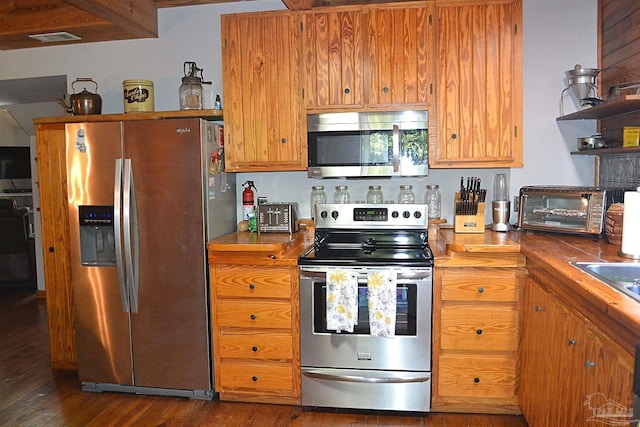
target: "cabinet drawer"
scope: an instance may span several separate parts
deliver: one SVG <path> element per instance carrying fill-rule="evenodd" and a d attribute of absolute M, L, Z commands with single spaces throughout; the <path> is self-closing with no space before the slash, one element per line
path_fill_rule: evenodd
<path fill-rule="evenodd" d="M 268 364 L 256 363 L 226 363 L 223 361 L 220 366 L 219 373 L 220 379 L 219 384 L 222 389 L 240 389 L 263 390 L 293 390 L 293 369 L 291 363 L 272 363 Z"/>
<path fill-rule="evenodd" d="M 521 270 L 513 269 L 506 269 L 490 268 L 486 269 L 478 268 L 467 268 L 463 269 L 444 269 L 442 276 L 442 300 L 459 301 L 486 301 L 490 302 L 513 301 L 518 301 L 519 297 L 520 284 L 523 273 Z"/>
<path fill-rule="evenodd" d="M 490 398 L 515 398 L 516 364 L 515 358 L 501 357 L 480 357 L 473 355 L 458 356 L 454 355 L 442 355 L 439 359 L 438 392 L 440 396 Z"/>
<path fill-rule="evenodd" d="M 263 266 L 229 265 L 220 265 L 215 267 L 215 291 L 216 295 L 226 297 L 253 297 L 284 298 L 289 299 L 291 296 L 291 279 L 290 270 L 285 268 L 276 268 Z"/>
<path fill-rule="evenodd" d="M 516 351 L 518 336 L 518 313 L 515 307 L 492 304 L 480 305 L 467 304 L 467 305 L 444 306 L 441 311 L 441 349 L 460 350 Z"/>
<path fill-rule="evenodd" d="M 292 360 L 293 356 L 292 338 L 292 334 L 267 334 L 245 335 L 228 335 L 222 334 L 220 337 L 218 350 L 221 358 L 261 359 L 277 359 Z"/>
<path fill-rule="evenodd" d="M 291 303 L 282 301 L 249 301 L 234 299 L 222 299 L 217 302 L 216 308 L 217 310 L 216 316 L 217 326 L 224 327 L 272 328 L 291 329 L 292 325 L 291 312 Z"/>

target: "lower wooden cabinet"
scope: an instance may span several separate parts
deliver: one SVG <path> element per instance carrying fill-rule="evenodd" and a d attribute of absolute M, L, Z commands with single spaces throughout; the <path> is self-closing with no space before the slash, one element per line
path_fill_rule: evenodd
<path fill-rule="evenodd" d="M 530 276 L 525 283 L 523 303 L 523 327 L 521 347 L 521 373 L 519 393 L 520 407 L 530 427 L 562 426 L 572 426 L 613 425 L 614 421 L 622 422 L 631 409 L 633 369 L 633 357 L 602 333 L 598 328 L 554 294 L 546 290 L 542 284 Z"/>
<path fill-rule="evenodd" d="M 210 268 L 212 303 L 214 372 L 215 388 L 222 400 L 291 404 L 300 404 L 300 376 L 298 318 L 297 312 L 298 300 L 298 266 L 276 266 L 237 264 L 213 264 Z M 238 259 L 250 259 L 245 252 Z"/>
<path fill-rule="evenodd" d="M 492 413 L 519 414 L 517 394 L 517 363 L 519 331 L 519 311 L 521 282 L 526 273 L 523 258 L 515 257 L 513 267 L 436 267 L 434 285 L 433 356 L 433 371 L 432 410 L 443 412 Z"/>

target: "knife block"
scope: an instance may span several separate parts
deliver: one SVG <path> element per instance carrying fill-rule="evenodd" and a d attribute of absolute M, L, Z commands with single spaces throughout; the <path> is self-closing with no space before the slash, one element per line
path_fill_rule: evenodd
<path fill-rule="evenodd" d="M 455 193 L 454 210 L 454 231 L 457 233 L 484 233 L 485 229 L 485 202 L 477 202 L 478 207 L 476 215 L 460 215 L 456 214 L 456 203 L 460 201 L 460 193 Z"/>

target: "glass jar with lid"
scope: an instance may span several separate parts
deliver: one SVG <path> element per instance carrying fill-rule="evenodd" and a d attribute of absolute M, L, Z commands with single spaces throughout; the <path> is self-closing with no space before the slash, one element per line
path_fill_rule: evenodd
<path fill-rule="evenodd" d="M 326 203 L 326 193 L 323 186 L 313 186 L 311 191 L 310 200 L 311 218 L 315 218 L 315 206 L 318 204 L 322 204 Z"/>
<path fill-rule="evenodd" d="M 441 215 L 441 194 L 439 189 L 439 185 L 427 185 L 424 197 L 424 203 L 428 205 L 428 219 L 439 219 Z"/>
<path fill-rule="evenodd" d="M 367 198 L 367 203 L 372 204 L 379 204 L 383 203 L 383 194 L 381 190 L 381 186 L 379 185 L 371 185 L 368 187 Z"/>
<path fill-rule="evenodd" d="M 398 194 L 398 203 L 403 204 L 410 204 L 414 203 L 414 196 L 413 189 L 412 185 L 401 185 Z"/>
<path fill-rule="evenodd" d="M 348 187 L 344 185 L 339 185 L 335 187 L 334 196 L 334 203 L 339 204 L 345 204 L 350 203 L 350 198 L 349 194 Z"/>

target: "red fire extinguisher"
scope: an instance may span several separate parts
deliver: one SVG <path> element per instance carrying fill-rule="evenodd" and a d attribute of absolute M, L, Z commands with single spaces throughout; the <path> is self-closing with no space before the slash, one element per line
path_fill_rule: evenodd
<path fill-rule="evenodd" d="M 255 216 L 255 203 L 254 205 L 255 197 L 253 190 L 257 190 L 254 185 L 253 181 L 247 181 L 243 184 L 244 190 L 242 195 L 243 203 L 243 208 L 242 206 L 243 214 L 243 220 L 249 220 L 253 216 Z"/>

